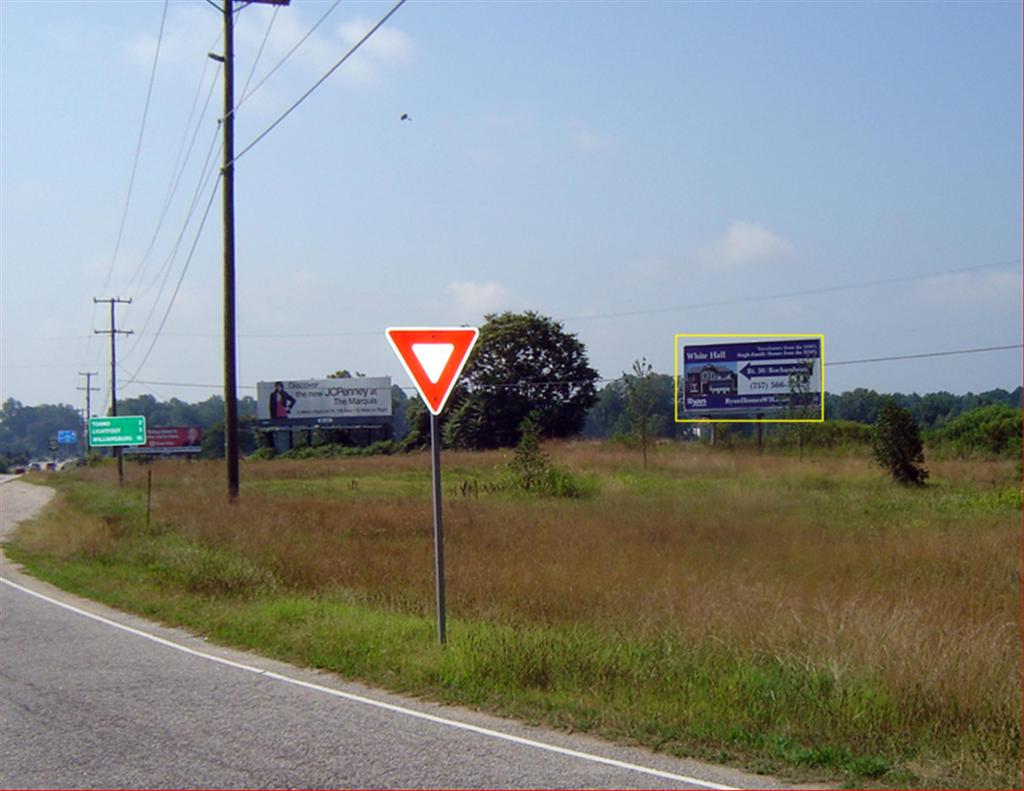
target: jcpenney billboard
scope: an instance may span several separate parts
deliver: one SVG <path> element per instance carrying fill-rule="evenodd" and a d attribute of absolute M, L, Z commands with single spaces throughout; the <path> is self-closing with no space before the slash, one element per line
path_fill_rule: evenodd
<path fill-rule="evenodd" d="M 391 419 L 392 410 L 390 377 L 361 377 L 352 379 L 303 380 L 285 380 L 257 383 L 258 400 L 257 417 L 261 425 L 378 425 Z"/>
<path fill-rule="evenodd" d="M 784 412 L 792 419 L 817 420 L 822 419 L 822 345 L 820 337 L 795 339 L 724 343 L 679 343 L 677 354 L 679 420 L 761 415 L 769 412 L 778 420 Z M 677 343 L 692 336 L 677 336 Z"/>

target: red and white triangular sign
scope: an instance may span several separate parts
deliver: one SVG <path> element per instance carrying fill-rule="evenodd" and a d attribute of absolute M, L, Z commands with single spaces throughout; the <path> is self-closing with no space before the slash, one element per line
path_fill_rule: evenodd
<path fill-rule="evenodd" d="M 479 333 L 478 328 L 462 327 L 393 327 L 386 330 L 387 338 L 432 414 L 439 415 L 468 359 Z"/>

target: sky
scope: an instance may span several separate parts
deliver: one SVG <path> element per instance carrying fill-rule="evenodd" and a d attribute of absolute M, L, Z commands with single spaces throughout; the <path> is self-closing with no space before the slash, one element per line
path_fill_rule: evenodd
<path fill-rule="evenodd" d="M 965 393 L 1021 385 L 1021 349 L 846 365 L 847 361 L 1021 344 L 1022 319 L 1021 4 L 1017 2 L 926 3 L 470 2 L 407 1 L 369 40 L 250 150 L 248 146 L 333 67 L 394 3 L 295 0 L 286 8 L 249 4 L 236 12 L 236 176 L 239 394 L 254 395 L 257 380 L 319 378 L 343 368 L 410 384 L 383 333 L 388 326 L 482 324 L 488 312 L 536 310 L 578 335 L 601 377 L 616 378 L 643 356 L 660 372 L 672 373 L 676 333 L 824 333 L 827 389 Z M 108 309 L 93 298 L 132 298 L 118 309 L 118 370 L 118 394 L 199 401 L 222 390 L 221 195 L 216 190 L 223 68 L 207 54 L 223 52 L 222 17 L 208 0 L 0 0 L 0 399 L 84 405 L 84 371 L 97 371 L 94 414 L 109 400 L 109 368 Z"/>

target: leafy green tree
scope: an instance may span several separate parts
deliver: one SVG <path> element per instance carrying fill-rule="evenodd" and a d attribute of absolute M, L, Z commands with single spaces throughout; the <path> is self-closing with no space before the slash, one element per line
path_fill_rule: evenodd
<path fill-rule="evenodd" d="M 1022 410 L 1003 404 L 991 404 L 961 414 L 929 435 L 929 443 L 946 448 L 958 455 L 968 455 L 976 453 L 1018 457 L 1021 451 L 1022 423 Z"/>
<path fill-rule="evenodd" d="M 481 330 L 480 337 L 463 374 L 463 388 L 466 398 L 475 400 L 486 425 L 486 431 L 477 448 L 513 446 L 519 440 L 519 427 L 525 417 L 536 409 L 536 422 L 545 437 L 563 437 L 575 435 L 582 429 L 587 411 L 596 401 L 597 372 L 590 367 L 584 345 L 574 334 L 565 331 L 561 323 L 532 311 L 521 313 L 489 314 Z"/>
<path fill-rule="evenodd" d="M 74 408 L 68 405 L 43 404 L 35 407 L 27 406 L 12 398 L 7 398 L 0 407 L 0 451 L 13 460 L 23 462 L 35 457 L 50 457 L 50 442 L 56 440 L 58 430 L 81 430 L 81 420 Z M 73 452 L 74 446 L 64 446 L 62 450 Z"/>
<path fill-rule="evenodd" d="M 201 456 L 205 458 L 223 458 L 225 454 L 225 436 L 223 420 L 205 429 L 201 445 Z M 261 445 L 255 429 L 255 418 L 240 418 L 239 425 L 239 450 L 242 455 L 248 455 L 254 451 Z"/>
<path fill-rule="evenodd" d="M 475 449 L 487 446 L 487 426 L 483 403 L 480 399 L 468 398 L 463 398 L 447 413 L 442 432 L 444 446 L 461 449 Z"/>
<path fill-rule="evenodd" d="M 430 443 L 430 414 L 421 398 L 417 395 L 408 399 L 404 414 L 404 418 L 408 427 L 408 431 L 402 444 L 404 448 L 409 449 L 427 447 Z"/>
<path fill-rule="evenodd" d="M 896 404 L 894 400 L 890 399 L 883 404 L 874 425 L 873 448 L 875 458 L 879 465 L 890 472 L 894 480 L 902 484 L 913 485 L 923 485 L 928 475 L 928 471 L 918 465 L 924 461 L 923 446 L 917 426 L 909 410 Z"/>

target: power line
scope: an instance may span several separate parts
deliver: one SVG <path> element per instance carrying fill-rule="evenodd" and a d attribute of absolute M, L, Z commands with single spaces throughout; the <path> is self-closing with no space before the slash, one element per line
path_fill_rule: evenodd
<path fill-rule="evenodd" d="M 141 151 L 156 72 L 162 43 L 169 0 L 164 0 L 158 38 L 145 99 L 144 107 L 130 177 L 128 191 L 126 197 L 114 251 L 102 291 L 109 286 L 121 244 Z"/>
<path fill-rule="evenodd" d="M 156 276 L 143 290 L 141 297 L 145 296 L 161 276 L 159 288 L 148 312 L 138 339 L 128 353 L 132 355 L 141 341 L 142 335 L 149 335 L 146 331 L 155 313 L 165 289 L 187 229 L 189 224 L 198 205 L 204 184 L 216 171 L 215 163 L 211 165 L 211 160 L 219 134 L 219 130 L 215 130 L 190 205 L 180 231 L 175 241 L 173 248 L 164 265 L 157 271 Z"/>
<path fill-rule="evenodd" d="M 824 366 L 852 365 L 912 359 L 991 352 L 1024 348 L 1024 344 L 1017 344 L 923 353 L 831 362 L 825 361 Z M 513 388 L 584 384 L 591 381 L 598 383 L 608 383 L 618 381 L 622 377 L 600 377 L 595 380 L 578 380 L 544 381 L 535 382 L 527 381 L 500 383 L 485 386 L 480 389 Z M 223 385 L 186 382 L 152 381 L 133 378 L 128 384 L 135 384 L 212 389 L 220 389 Z M 256 390 L 255 386 L 239 385 L 239 389 Z M 414 392 L 415 387 L 399 387 L 403 390 Z"/>
<path fill-rule="evenodd" d="M 396 4 L 338 61 L 309 89 L 272 123 L 245 147 L 233 157 L 230 164 L 233 164 L 256 145 L 272 131 L 324 82 L 381 27 L 407 0 L 399 0 Z"/>
<path fill-rule="evenodd" d="M 206 116 L 217 82 L 215 74 L 211 82 L 201 111 L 190 140 L 189 132 L 210 60 L 205 57 L 203 68 L 187 121 L 183 136 L 177 154 L 167 195 L 155 228 L 147 248 L 140 260 L 139 264 L 128 283 L 129 288 L 142 273 L 162 228 L 191 156 L 202 125 L 202 119 Z M 186 151 L 186 141 L 188 146 Z"/>
<path fill-rule="evenodd" d="M 215 198 L 220 181 L 218 180 L 211 191 L 210 197 L 196 233 L 193 243 L 159 325 L 147 350 L 132 376 L 130 381 L 134 381 L 135 377 L 146 363 L 158 340 L 181 287 L 182 283 L 191 263 L 201 235 Z"/>
<path fill-rule="evenodd" d="M 252 64 L 244 86 L 243 85 L 242 93 L 243 97 L 250 84 L 262 55 L 272 29 L 273 29 L 280 7 L 275 7 L 260 45 Z M 238 101 L 232 112 L 236 112 L 242 101 Z"/>
<path fill-rule="evenodd" d="M 869 281 L 788 292 L 723 300 L 670 307 L 645 309 L 601 314 L 594 314 L 569 317 L 564 321 L 583 321 L 626 317 L 730 306 L 797 297 L 839 292 L 847 290 L 874 287 L 937 277 L 1021 263 L 1021 258 L 1016 258 L 978 265 L 957 268 L 930 273 L 906 275 Z"/>
<path fill-rule="evenodd" d="M 236 104 L 234 111 L 235 112 L 286 62 L 305 42 L 338 6 L 342 0 L 336 0 L 330 7 L 319 19 L 312 27 L 282 58 L 250 91 L 247 90 L 248 86 L 248 81 L 242 92 L 242 96 Z"/>
<path fill-rule="evenodd" d="M 849 365 L 902 360 L 915 359 L 989 352 L 1024 348 L 1024 343 L 1007 345 L 967 349 L 894 356 L 830 362 L 826 361 L 825 366 L 832 366 Z"/>
<path fill-rule="evenodd" d="M 122 241 L 123 235 L 137 171 L 150 103 L 163 37 L 168 6 L 168 0 L 164 0 L 156 47 L 150 74 L 136 148 L 131 169 L 128 188 L 113 252 L 102 290 L 106 290 L 110 283 L 116 263 Z M 86 360 L 86 365 L 90 364 L 89 358 L 92 347 L 93 336 L 89 335 L 84 344 L 83 355 Z M 90 324 L 95 324 L 96 318 L 96 305 L 94 305 Z"/>

